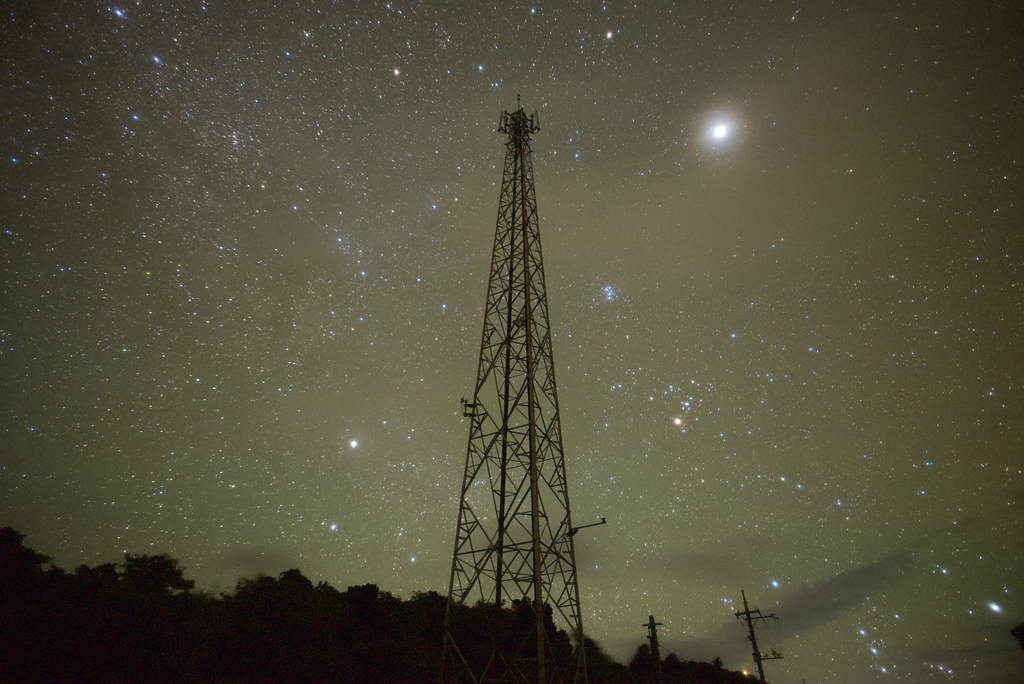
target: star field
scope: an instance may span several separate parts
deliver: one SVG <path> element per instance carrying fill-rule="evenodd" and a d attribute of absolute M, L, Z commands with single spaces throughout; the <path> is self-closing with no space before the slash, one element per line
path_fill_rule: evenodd
<path fill-rule="evenodd" d="M 504 151 L 497 118 L 518 96 L 540 118 L 533 154 L 573 522 L 609 521 L 576 536 L 584 628 L 618 660 L 633 656 L 649 613 L 664 624 L 662 650 L 750 669 L 752 662 L 736 612 L 744 588 L 752 605 L 780 618 L 762 637 L 786 656 L 765 666 L 771 682 L 1016 681 L 1024 672 L 1024 657 L 1008 630 L 1024 618 L 1021 495 L 1024 478 L 1024 288 L 1020 212 L 1024 57 L 1016 9 L 945 2 L 864 7 L 805 3 L 307 3 L 137 2 L 108 4 L 14 2 L 3 11 L 0 276 L 0 519 L 62 567 L 117 561 L 126 553 L 172 553 L 204 590 L 230 591 L 237 577 L 297 568 L 338 588 L 370 582 L 406 598 L 416 591 L 446 591 L 469 424 L 458 399 L 472 395 Z"/>

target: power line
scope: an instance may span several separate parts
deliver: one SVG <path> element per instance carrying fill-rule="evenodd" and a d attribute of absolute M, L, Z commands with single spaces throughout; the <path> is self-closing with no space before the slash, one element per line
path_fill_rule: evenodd
<path fill-rule="evenodd" d="M 723 644 L 743 643 L 746 639 L 723 641 L 719 641 L 701 638 L 686 633 L 682 631 L 666 625 L 662 625 L 667 629 L 682 635 L 688 638 L 708 643 Z"/>

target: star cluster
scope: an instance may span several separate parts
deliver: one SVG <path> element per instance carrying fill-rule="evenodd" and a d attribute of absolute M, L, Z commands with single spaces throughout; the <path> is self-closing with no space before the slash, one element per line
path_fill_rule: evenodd
<path fill-rule="evenodd" d="M 170 552 L 206 590 L 230 590 L 237 576 L 295 568 L 338 587 L 371 582 L 391 592 L 446 591 L 468 427 L 458 400 L 472 393 L 504 149 L 497 119 L 517 98 L 541 120 L 533 152 L 574 525 L 609 520 L 576 536 L 584 627 L 618 659 L 632 656 L 649 613 L 665 624 L 663 649 L 739 668 L 752 665 L 735 613 L 741 591 L 780 622 L 763 637 L 786 656 L 766 665 L 772 681 L 995 681 L 1024 669 L 1009 628 L 1021 620 L 1022 424 L 1021 74 L 1019 20 L 1012 9 L 945 2 L 862 7 L 798 3 L 493 4 L 385 2 L 237 3 L 15 3 L 4 11 L 0 361 L 5 389 L 0 416 L 0 525 L 12 525 L 62 567 L 116 561 L 124 553 Z"/>

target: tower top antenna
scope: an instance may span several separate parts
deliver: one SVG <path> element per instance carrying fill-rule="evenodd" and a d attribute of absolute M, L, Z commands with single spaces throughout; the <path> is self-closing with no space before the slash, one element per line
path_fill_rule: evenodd
<path fill-rule="evenodd" d="M 517 96 L 517 105 L 514 111 L 502 111 L 499 122 L 498 132 L 509 135 L 509 145 L 513 145 L 529 154 L 529 134 L 540 132 L 539 117 L 535 109 L 531 115 L 527 116 L 523 110 L 519 96 Z M 520 140 L 524 135 L 526 139 Z"/>

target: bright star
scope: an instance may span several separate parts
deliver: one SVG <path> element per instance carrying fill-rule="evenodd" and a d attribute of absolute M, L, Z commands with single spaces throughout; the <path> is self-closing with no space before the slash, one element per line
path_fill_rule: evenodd
<path fill-rule="evenodd" d="M 393 71 L 394 75 L 400 75 L 400 71 L 398 68 L 394 68 Z"/>
<path fill-rule="evenodd" d="M 726 153 L 740 144 L 745 136 L 745 128 L 738 112 L 723 108 L 718 108 L 700 113 L 694 124 L 696 130 L 700 131 L 699 136 L 702 146 L 706 151 L 718 154 Z"/>
<path fill-rule="evenodd" d="M 358 443 L 357 440 L 351 440 L 349 443 L 350 447 L 353 448 L 353 449 L 358 447 Z"/>

